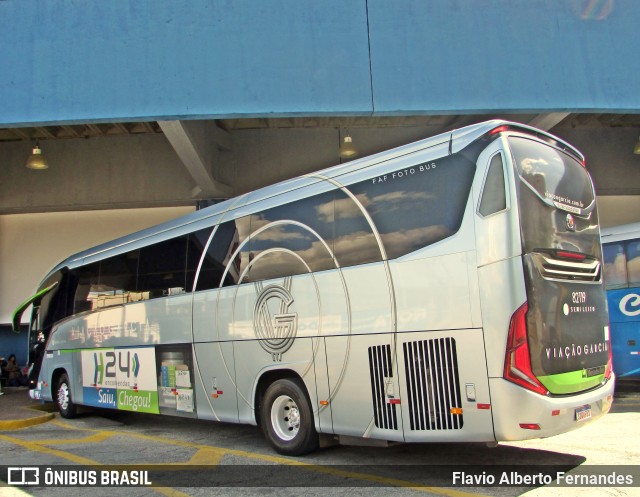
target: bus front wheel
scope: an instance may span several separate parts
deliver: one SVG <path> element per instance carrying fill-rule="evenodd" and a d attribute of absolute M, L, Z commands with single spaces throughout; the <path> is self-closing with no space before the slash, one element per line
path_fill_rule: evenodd
<path fill-rule="evenodd" d="M 60 376 L 57 386 L 56 395 L 56 401 L 58 409 L 62 417 L 69 419 L 75 417 L 76 413 L 76 405 L 73 403 L 71 395 L 70 382 L 66 372 Z"/>
<path fill-rule="evenodd" d="M 286 455 L 302 455 L 316 450 L 319 445 L 319 437 L 314 425 L 313 412 L 302 382 L 296 379 L 280 379 L 271 384 L 265 392 L 261 406 L 261 423 L 266 436 L 277 452 Z"/>

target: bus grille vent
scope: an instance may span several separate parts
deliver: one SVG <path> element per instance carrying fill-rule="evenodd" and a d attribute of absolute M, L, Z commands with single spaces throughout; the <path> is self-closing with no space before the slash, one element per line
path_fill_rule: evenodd
<path fill-rule="evenodd" d="M 450 409 L 462 407 L 455 338 L 444 338 L 403 343 L 407 383 L 407 396 L 410 426 L 411 430 L 448 430 L 461 429 L 463 425 L 463 414 L 453 414 Z"/>
<path fill-rule="evenodd" d="M 548 254 L 538 253 L 532 253 L 534 262 L 542 276 L 547 279 L 553 279 L 570 280 L 592 282 L 600 280 L 600 262 L 596 259 L 590 259 L 571 261 L 560 259 L 556 259 Z"/>
<path fill-rule="evenodd" d="M 368 350 L 372 393 L 375 426 L 379 428 L 396 430 L 398 429 L 396 408 L 396 404 L 391 402 L 386 392 L 393 391 L 392 379 L 393 377 L 393 370 L 390 345 L 372 346 Z"/>

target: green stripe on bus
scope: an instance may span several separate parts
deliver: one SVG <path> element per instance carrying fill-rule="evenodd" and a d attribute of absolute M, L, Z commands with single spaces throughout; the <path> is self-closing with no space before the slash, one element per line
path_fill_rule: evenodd
<path fill-rule="evenodd" d="M 87 351 L 91 352 L 103 350 L 114 350 L 114 347 L 99 347 L 97 348 L 89 348 L 67 349 L 60 349 L 48 350 L 48 352 L 71 353 L 73 353 Z"/>
<path fill-rule="evenodd" d="M 584 376 L 584 370 L 570 372 L 545 376 L 540 376 L 536 378 L 553 394 L 567 394 L 574 393 L 589 389 L 601 384 L 604 378 L 604 374 L 597 375 L 589 377 Z"/>

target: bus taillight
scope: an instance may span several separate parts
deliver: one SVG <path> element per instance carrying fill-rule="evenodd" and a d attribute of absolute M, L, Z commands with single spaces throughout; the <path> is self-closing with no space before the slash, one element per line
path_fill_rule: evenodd
<path fill-rule="evenodd" d="M 505 125 L 501 125 L 493 129 L 489 132 L 489 135 L 495 135 L 500 133 L 505 132 L 509 130 L 509 126 Z"/>
<path fill-rule="evenodd" d="M 549 391 L 540 383 L 532 372 L 528 342 L 526 320 L 526 316 L 528 309 L 528 304 L 525 302 L 512 316 L 509 329 L 509 334 L 507 344 L 504 371 L 504 378 L 518 385 L 545 396 Z"/>

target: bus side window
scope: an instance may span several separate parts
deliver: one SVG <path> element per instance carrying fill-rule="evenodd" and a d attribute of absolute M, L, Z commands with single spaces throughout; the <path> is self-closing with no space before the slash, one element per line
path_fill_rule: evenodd
<path fill-rule="evenodd" d="M 140 300 L 142 296 L 135 292 L 139 254 L 138 249 L 130 252 L 112 257 L 104 260 L 100 262 L 100 271 L 99 282 L 97 287 L 92 288 L 92 296 L 94 300 L 94 309 L 121 305 L 133 301 Z"/>
<path fill-rule="evenodd" d="M 382 240 L 388 259 L 394 259 L 428 246 L 452 236 L 460 229 L 476 169 L 475 159 L 471 160 L 465 151 L 390 172 L 380 177 L 349 185 L 349 189 L 369 214 Z M 352 233 L 348 244 L 344 244 L 344 253 L 338 250 L 341 240 L 338 232 L 335 243 L 337 260 L 344 266 L 341 257 L 355 251 L 367 253 L 356 244 L 359 240 L 359 232 Z M 340 213 L 339 197 L 336 201 L 335 217 L 337 229 L 342 224 L 348 229 L 354 221 L 350 218 L 353 208 Z M 379 259 L 381 253 L 372 251 L 372 258 Z"/>
<path fill-rule="evenodd" d="M 78 283 L 76 288 L 74 302 L 74 315 L 86 311 L 94 310 L 97 306 L 97 301 L 99 297 L 99 281 L 100 263 L 96 262 L 79 268 L 74 270 L 78 279 Z"/>
<path fill-rule="evenodd" d="M 507 209 L 505 186 L 504 169 L 503 165 L 502 154 L 498 153 L 491 160 L 486 177 L 483 189 L 478 212 L 485 217 Z"/>
<path fill-rule="evenodd" d="M 240 224 L 244 223 L 248 225 L 248 220 L 243 219 L 225 222 L 219 225 L 203 258 L 198 279 L 196 283 L 196 291 L 207 290 L 217 288 L 221 285 L 221 280 L 225 270 L 229 266 L 230 268 L 225 278 L 224 286 L 232 285 L 237 283 L 240 266 L 241 257 L 239 254 L 233 264 L 229 264 L 230 258 L 238 247 L 241 241 L 240 234 Z"/>
<path fill-rule="evenodd" d="M 627 266 L 624 248 L 622 243 L 610 243 L 603 245 L 604 275 L 606 289 L 623 288 L 627 287 Z"/>
<path fill-rule="evenodd" d="M 186 284 L 187 248 L 187 236 L 180 236 L 145 247 L 140 250 L 136 288 L 136 292 L 141 300 L 144 300 L 185 293 Z"/>
<path fill-rule="evenodd" d="M 640 283 L 640 240 L 636 239 L 637 240 L 631 240 L 627 242 L 626 247 L 627 269 L 629 286 L 638 286 Z"/>
<path fill-rule="evenodd" d="M 249 260 L 256 261 L 251 267 L 250 272 L 245 275 L 249 281 L 257 281 L 302 274 L 310 270 L 315 272 L 335 268 L 331 255 L 334 233 L 333 213 L 334 205 L 334 192 L 325 192 L 262 211 L 251 217 L 251 235 Z M 327 249 L 319 239 L 328 245 Z M 282 250 L 287 251 L 288 255 L 284 255 Z"/>
<path fill-rule="evenodd" d="M 188 235 L 187 248 L 186 286 L 185 290 L 190 293 L 193 289 L 197 269 L 205 247 L 213 228 L 209 227 L 190 234 Z M 210 269 L 206 264 L 206 259 L 200 271 L 207 271 Z"/>

